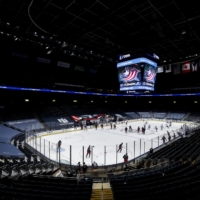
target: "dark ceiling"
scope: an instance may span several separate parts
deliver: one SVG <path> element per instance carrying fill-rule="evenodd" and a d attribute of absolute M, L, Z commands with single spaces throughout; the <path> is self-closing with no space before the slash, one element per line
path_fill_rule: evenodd
<path fill-rule="evenodd" d="M 31 34 L 37 32 L 36 37 L 46 36 L 59 43 L 59 40 L 67 42 L 62 47 L 68 49 L 68 45 L 74 52 L 86 49 L 92 54 L 94 52 L 116 59 L 117 55 L 121 54 L 130 53 L 134 54 L 141 53 L 156 53 L 162 61 L 184 58 L 188 56 L 199 54 L 200 40 L 200 11 L 198 1 L 150 0 L 84 0 L 33 0 L 0 0 L 0 29 L 6 30 L 7 27 L 17 27 L 20 33 L 22 32 Z M 28 14 L 28 8 L 30 8 L 30 17 Z"/>

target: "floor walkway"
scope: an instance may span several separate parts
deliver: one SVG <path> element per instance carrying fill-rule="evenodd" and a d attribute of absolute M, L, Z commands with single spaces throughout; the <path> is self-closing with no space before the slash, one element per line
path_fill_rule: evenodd
<path fill-rule="evenodd" d="M 91 200 L 113 200 L 113 194 L 109 183 L 93 183 L 93 189 L 92 193 Z"/>

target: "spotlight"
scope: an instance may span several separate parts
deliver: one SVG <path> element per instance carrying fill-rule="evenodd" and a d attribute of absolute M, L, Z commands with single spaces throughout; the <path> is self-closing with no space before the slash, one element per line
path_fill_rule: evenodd
<path fill-rule="evenodd" d="M 185 35 L 187 32 L 185 30 L 180 33 L 183 35 Z"/>
<path fill-rule="evenodd" d="M 47 52 L 47 54 L 51 54 L 52 52 L 52 50 L 51 50 Z"/>

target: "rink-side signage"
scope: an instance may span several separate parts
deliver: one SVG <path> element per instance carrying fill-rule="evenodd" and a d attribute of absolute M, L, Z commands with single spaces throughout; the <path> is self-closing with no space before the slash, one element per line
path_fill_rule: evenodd
<path fill-rule="evenodd" d="M 159 96 L 157 97 L 178 96 L 200 96 L 200 93 L 196 93 L 178 94 L 115 94 L 103 93 L 85 92 L 72 91 L 62 90 L 54 90 L 46 89 L 28 88 L 24 88 L 8 86 L 0 86 L 0 89 L 10 90 L 23 91 L 33 91 L 41 92 L 56 93 L 73 94 L 80 94 L 89 95 L 93 95 L 98 96 L 96 95 L 105 96 L 133 96 L 150 97 L 154 97 Z"/>
<path fill-rule="evenodd" d="M 40 122 L 36 119 L 28 119 L 26 120 L 21 120 L 9 121 L 5 122 L 5 124 L 18 128 L 22 130 L 24 130 L 29 127 L 32 126 L 33 129 L 44 129 L 44 128 Z"/>

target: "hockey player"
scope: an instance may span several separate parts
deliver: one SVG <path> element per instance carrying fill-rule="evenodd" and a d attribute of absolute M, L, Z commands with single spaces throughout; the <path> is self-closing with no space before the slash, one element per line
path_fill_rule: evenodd
<path fill-rule="evenodd" d="M 171 136 L 169 132 L 167 130 L 168 137 L 168 141 L 171 141 Z"/>
<path fill-rule="evenodd" d="M 176 135 L 174 131 L 173 139 L 177 138 L 176 137 Z"/>
<path fill-rule="evenodd" d="M 160 139 L 163 140 L 163 145 L 165 143 L 166 139 L 166 137 L 164 136 Z"/>
<path fill-rule="evenodd" d="M 127 152 L 123 157 L 124 158 L 124 162 L 125 164 L 128 160 L 128 157 Z"/>
<path fill-rule="evenodd" d="M 125 133 L 127 133 L 128 128 L 126 126 L 125 129 Z"/>
<path fill-rule="evenodd" d="M 163 124 L 161 124 L 161 130 L 163 130 Z"/>
<path fill-rule="evenodd" d="M 110 122 L 111 130 L 112 128 L 112 123 Z"/>
<path fill-rule="evenodd" d="M 153 148 L 150 148 L 149 151 L 149 155 L 153 154 Z"/>
<path fill-rule="evenodd" d="M 142 133 L 145 134 L 145 129 L 146 128 L 142 127 Z"/>
<path fill-rule="evenodd" d="M 92 164 L 92 168 L 95 169 L 99 168 L 98 167 L 98 164 L 94 161 Z"/>
<path fill-rule="evenodd" d="M 89 154 L 89 158 L 91 153 L 90 144 L 87 149 L 86 159 Z"/>
<path fill-rule="evenodd" d="M 118 148 L 117 152 L 121 151 L 119 152 L 121 153 L 123 147 L 123 143 L 121 143 Z"/>
<path fill-rule="evenodd" d="M 97 129 L 98 125 L 96 121 L 95 123 L 95 127 L 97 131 Z"/>
<path fill-rule="evenodd" d="M 132 127 L 130 125 L 129 127 L 129 132 L 133 131 L 132 130 Z"/>
<path fill-rule="evenodd" d="M 155 127 L 156 133 L 158 129 L 156 125 Z"/>
<path fill-rule="evenodd" d="M 138 125 L 138 129 L 137 130 L 139 134 L 140 131 L 140 127 Z"/>
<path fill-rule="evenodd" d="M 87 164 L 86 166 L 85 162 L 83 162 L 83 168 L 82 166 L 83 174 L 85 174 L 87 170 Z"/>
<path fill-rule="evenodd" d="M 114 129 L 116 129 L 116 124 L 114 124 Z"/>
<path fill-rule="evenodd" d="M 62 143 L 60 139 L 58 142 L 57 150 L 58 152 L 61 147 L 61 143 Z"/>
<path fill-rule="evenodd" d="M 101 129 L 103 129 L 103 124 L 101 124 Z"/>
<path fill-rule="evenodd" d="M 183 129 L 183 126 L 181 124 L 181 129 Z"/>
<path fill-rule="evenodd" d="M 148 128 L 150 131 L 151 126 L 149 123 Z"/>
<path fill-rule="evenodd" d="M 79 161 L 77 164 L 76 170 L 76 174 L 79 174 L 77 173 L 81 171 L 81 165 Z"/>

